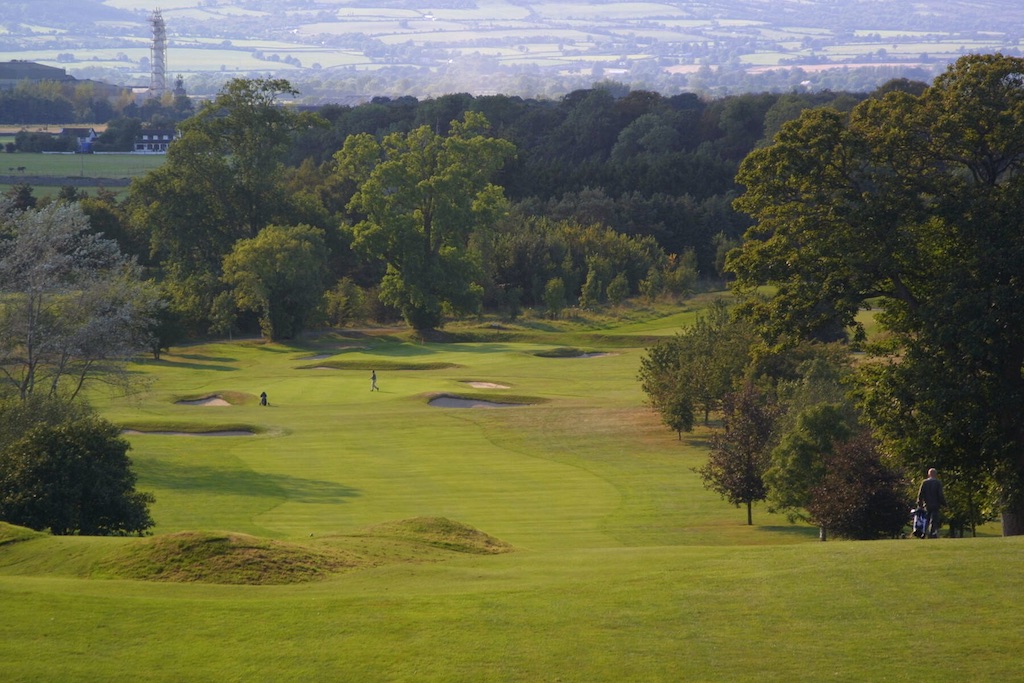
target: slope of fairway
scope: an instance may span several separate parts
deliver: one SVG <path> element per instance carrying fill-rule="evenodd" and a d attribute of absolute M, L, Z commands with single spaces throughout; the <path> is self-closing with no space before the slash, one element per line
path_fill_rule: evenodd
<path fill-rule="evenodd" d="M 704 489 L 694 469 L 704 463 L 709 426 L 677 439 L 645 405 L 635 376 L 646 339 L 666 334 L 695 315 L 692 308 L 666 320 L 635 316 L 618 328 L 605 321 L 455 329 L 444 341 L 418 342 L 399 329 L 326 335 L 286 345 L 244 341 L 183 347 L 132 368 L 142 389 L 132 397 L 92 396 L 101 413 L 127 429 L 140 488 L 155 494 L 153 536 L 144 538 L 55 538 L 0 524 L 0 681 L 524 681 L 1002 681 L 1016 678 L 1024 629 L 1017 613 L 1024 595 L 1024 540 L 999 538 L 987 527 L 980 538 L 817 543 L 815 531 L 754 507 L 754 526 L 745 525 L 745 514 Z M 498 410 L 430 406 L 439 394 L 524 401 L 527 405 Z M 919 630 L 926 625 L 930 650 L 921 657 Z M 581 357 L 559 351 L 567 347 L 598 353 Z M 380 391 L 370 392 L 370 371 L 376 369 Z"/>

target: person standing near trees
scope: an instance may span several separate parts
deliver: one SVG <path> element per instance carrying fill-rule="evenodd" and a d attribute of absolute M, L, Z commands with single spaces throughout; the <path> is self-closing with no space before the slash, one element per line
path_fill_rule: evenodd
<path fill-rule="evenodd" d="M 928 520 L 926 532 L 926 538 L 937 538 L 941 523 L 941 509 L 946 503 L 941 482 L 937 477 L 937 472 L 935 468 L 929 468 L 927 477 L 920 486 L 917 498 L 917 503 L 919 507 L 923 505 L 928 514 Z"/>

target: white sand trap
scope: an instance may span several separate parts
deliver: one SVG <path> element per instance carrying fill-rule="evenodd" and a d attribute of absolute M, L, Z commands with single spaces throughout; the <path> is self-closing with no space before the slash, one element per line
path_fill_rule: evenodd
<path fill-rule="evenodd" d="M 428 404 L 433 407 L 448 408 L 509 408 L 522 406 L 527 404 L 502 403 L 472 399 L 466 399 L 448 396 L 442 396 L 430 400 Z"/>
<path fill-rule="evenodd" d="M 121 432 L 126 435 L 148 435 L 171 436 L 199 436 L 204 437 L 209 436 L 213 437 L 230 436 L 252 436 L 254 432 L 238 430 L 213 431 L 207 432 L 192 432 L 170 431 L 144 431 L 127 429 Z"/>
<path fill-rule="evenodd" d="M 508 385 L 490 382 L 476 381 L 469 381 L 464 383 L 474 388 L 483 389 L 506 389 L 510 388 Z"/>
<path fill-rule="evenodd" d="M 212 396 L 201 399 L 177 401 L 177 403 L 181 405 L 200 406 L 215 406 L 219 407 L 226 406 L 230 406 L 231 404 L 222 398 L 215 396 Z"/>
<path fill-rule="evenodd" d="M 597 352 L 593 353 L 585 353 L 574 356 L 571 358 L 595 358 L 606 357 L 616 355 L 608 352 Z"/>

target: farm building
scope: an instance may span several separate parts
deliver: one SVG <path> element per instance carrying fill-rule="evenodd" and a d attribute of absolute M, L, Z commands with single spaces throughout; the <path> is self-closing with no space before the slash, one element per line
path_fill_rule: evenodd
<path fill-rule="evenodd" d="M 0 62 L 0 89 L 9 90 L 13 89 L 19 82 L 26 81 L 32 82 L 51 81 L 61 82 L 74 81 L 74 77 L 68 75 L 64 69 L 21 60 Z"/>
<path fill-rule="evenodd" d="M 135 140 L 133 151 L 137 153 L 166 153 L 168 147 L 171 142 L 180 135 L 175 130 L 144 130 L 139 133 Z"/>
<path fill-rule="evenodd" d="M 70 128 L 66 127 L 60 130 L 59 135 L 64 137 L 73 138 L 77 143 L 76 151 L 83 153 L 88 153 L 92 151 L 92 146 L 98 136 L 93 128 Z"/>
<path fill-rule="evenodd" d="M 13 90 L 18 83 L 23 82 L 35 83 L 42 82 L 56 82 L 69 89 L 82 84 L 91 84 L 95 89 L 96 94 L 108 97 L 117 97 L 126 89 L 120 86 L 86 79 L 82 80 L 67 74 L 65 69 L 23 60 L 16 60 L 5 62 L 0 62 L 0 90 Z"/>

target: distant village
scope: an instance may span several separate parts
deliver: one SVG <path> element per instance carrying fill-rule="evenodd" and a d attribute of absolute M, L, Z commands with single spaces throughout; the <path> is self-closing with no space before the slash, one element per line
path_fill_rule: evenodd
<path fill-rule="evenodd" d="M 60 84 L 62 91 L 72 92 L 82 86 L 88 87 L 94 97 L 104 97 L 111 100 L 130 98 L 137 104 L 141 104 L 147 99 L 162 96 L 147 88 L 130 88 L 87 79 L 79 79 L 67 74 L 64 69 L 26 61 L 0 62 L 0 93 L 13 91 L 20 85 L 38 85 L 46 83 Z M 65 146 L 74 148 L 66 151 L 78 153 L 92 153 L 99 134 L 93 127 L 62 127 L 53 131 L 36 132 L 36 135 L 47 135 L 73 141 Z M 145 129 L 138 132 L 131 152 L 146 154 L 163 154 L 177 134 L 174 130 Z M 179 78 L 175 88 L 169 92 L 175 97 L 183 97 L 187 95 Z M 0 100 L 0 108 L 5 104 Z"/>
<path fill-rule="evenodd" d="M 0 123 L 32 124 L 49 122 L 44 117 L 34 120 L 25 120 L 25 111 L 20 122 L 14 109 L 20 104 L 14 94 L 19 89 L 43 93 L 48 84 L 54 84 L 65 98 L 73 100 L 81 93 L 86 93 L 89 99 L 125 103 L 127 107 L 144 108 L 146 104 L 180 100 L 188 97 L 181 77 L 176 78 L 174 88 L 167 88 L 164 66 L 166 62 L 166 32 L 160 10 L 155 10 L 150 18 L 153 28 L 152 71 L 149 85 L 132 87 L 116 85 L 89 79 L 79 79 L 68 74 L 65 69 L 23 60 L 0 62 Z M 32 132 L 33 143 L 20 151 L 95 153 L 100 134 L 94 127 L 72 127 Z M 144 154 L 163 154 L 177 134 L 172 125 L 157 129 L 153 127 L 143 128 L 136 132 L 129 148 L 116 150 Z M 96 116 L 95 123 L 106 121 L 111 117 Z M 15 151 L 20 147 L 16 142 L 14 148 L 6 151 Z M 52 138 L 52 144 L 46 144 L 46 137 Z M 39 107 L 25 107 L 30 111 Z"/>

